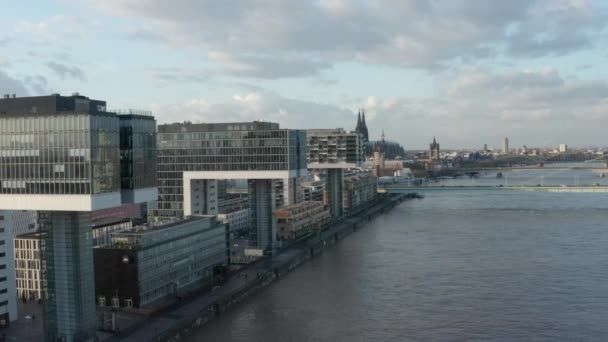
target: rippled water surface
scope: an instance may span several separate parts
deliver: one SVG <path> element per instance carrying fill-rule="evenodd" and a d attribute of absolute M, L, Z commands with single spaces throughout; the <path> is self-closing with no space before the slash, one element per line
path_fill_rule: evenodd
<path fill-rule="evenodd" d="M 336 246 L 201 329 L 190 341 L 565 341 L 608 341 L 608 194 L 574 194 L 531 192 L 495 192 L 481 193 L 452 192 L 429 194 L 425 199 L 406 202 L 349 237 Z M 492 183 L 492 174 L 472 181 Z M 591 173 L 580 173 L 580 178 L 595 182 Z M 563 179 L 575 181 L 574 174 L 564 174 Z"/>

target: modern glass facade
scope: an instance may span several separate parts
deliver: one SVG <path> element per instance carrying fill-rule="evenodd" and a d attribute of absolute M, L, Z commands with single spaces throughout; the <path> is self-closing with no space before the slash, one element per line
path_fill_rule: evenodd
<path fill-rule="evenodd" d="M 149 112 L 147 115 L 136 114 L 132 114 L 136 111 L 120 111 L 120 143 L 121 189 L 138 189 L 156 187 L 157 180 L 156 147 L 156 122 Z"/>
<path fill-rule="evenodd" d="M 41 265 L 43 296 L 43 321 L 45 332 L 45 340 L 52 341 L 62 340 L 69 341 L 88 341 L 94 338 L 96 329 L 95 292 L 93 267 L 93 249 L 92 245 L 90 213 L 82 212 L 54 212 L 39 212 L 42 237 L 40 244 L 42 259 Z"/>
<path fill-rule="evenodd" d="M 44 327 L 46 340 L 82 341 L 94 339 L 96 327 L 91 221 L 91 210 L 121 206 L 123 200 L 121 192 L 121 138 L 129 140 L 123 146 L 141 147 L 145 151 L 128 154 L 134 164 L 150 165 L 145 182 L 154 182 L 154 166 L 152 152 L 155 146 L 154 135 L 143 140 L 138 136 L 134 138 L 121 133 L 120 116 L 106 110 L 106 103 L 76 94 L 68 97 L 54 94 L 49 96 L 0 99 L 0 196 L 3 206 L 18 210 L 40 210 L 40 229 L 44 233 L 40 245 L 42 256 L 41 268 L 44 303 Z M 128 131 L 137 135 L 145 131 L 155 134 L 153 117 L 146 117 L 141 125 L 135 118 L 124 118 L 133 129 Z M 137 173 L 143 169 L 141 165 L 133 168 L 126 178 L 135 179 L 131 184 L 135 187 L 139 186 Z"/>
<path fill-rule="evenodd" d="M 206 281 L 212 279 L 214 266 L 227 265 L 229 256 L 227 224 L 219 223 L 215 217 L 200 217 L 200 216 L 159 226 L 139 226 L 127 231 L 112 234 L 111 245 L 95 250 L 95 268 L 100 271 L 96 275 L 96 287 L 97 297 L 104 297 L 108 303 L 116 297 L 122 307 L 126 300 L 131 300 L 135 307 L 145 306 L 171 295 L 175 295 L 180 289 L 198 282 L 202 285 Z M 136 288 L 122 283 L 123 275 L 125 280 L 128 276 L 134 277 L 133 282 Z"/>
<path fill-rule="evenodd" d="M 35 116 L 24 116 L 0 114 L 0 193 L 5 194 L 96 194 L 120 190 L 119 182 L 120 176 L 118 148 L 119 144 L 118 121 L 115 115 L 99 114 L 70 114 Z"/>
<path fill-rule="evenodd" d="M 118 218 L 103 219 L 105 220 L 92 221 L 92 244 L 93 248 L 107 246 L 110 242 L 111 234 L 129 229 L 132 227 L 132 220 L 125 218 L 120 219 Z"/>
<path fill-rule="evenodd" d="M 189 123 L 164 125 L 158 126 L 158 168 L 159 200 L 151 208 L 150 215 L 158 218 L 183 217 L 183 183 L 182 179 L 184 171 L 266 171 L 306 169 L 306 131 L 279 129 L 278 124 L 263 122 L 250 122 L 248 123 L 214 124 L 193 124 Z"/>

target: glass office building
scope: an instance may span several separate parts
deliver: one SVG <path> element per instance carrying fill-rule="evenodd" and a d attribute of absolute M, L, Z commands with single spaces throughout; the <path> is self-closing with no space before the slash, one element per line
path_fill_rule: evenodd
<path fill-rule="evenodd" d="M 137 189 L 155 187 L 157 182 L 156 161 L 156 121 L 152 117 L 150 112 L 131 110 L 119 110 L 120 128 L 120 151 L 121 185 L 121 189 Z"/>
<path fill-rule="evenodd" d="M 155 120 L 150 116 L 125 115 L 117 116 L 112 113 L 98 112 L 82 114 L 72 113 L 49 115 L 7 115 L 0 110 L 0 178 L 0 193 L 7 194 L 96 194 L 120 191 L 121 188 L 130 189 L 154 187 L 156 183 L 156 147 Z"/>
<path fill-rule="evenodd" d="M 184 288 L 209 284 L 213 280 L 214 269 L 218 266 L 227 266 L 229 257 L 228 232 L 228 225 L 218 222 L 215 216 L 198 216 L 161 225 L 138 226 L 122 232 L 112 234 L 111 243 L 107 246 L 95 249 L 96 293 L 98 305 L 111 305 L 116 308 L 121 307 L 144 307 L 156 304 L 169 296 L 176 296 Z"/>
<path fill-rule="evenodd" d="M 0 193 L 5 194 L 96 194 L 120 190 L 120 176 L 118 147 L 119 143 L 119 125 L 115 115 L 97 112 L 89 114 L 71 113 L 64 115 L 53 115 L 45 116 L 29 113 L 18 115 L 6 115 L 0 110 L 0 177 L 2 181 L 0 185 Z"/>
<path fill-rule="evenodd" d="M 306 131 L 281 129 L 277 123 L 255 122 L 205 124 L 177 123 L 158 126 L 158 171 L 159 193 L 158 202 L 152 205 L 150 215 L 156 218 L 163 219 L 184 216 L 183 172 L 191 171 L 240 171 L 244 172 L 259 171 L 278 171 L 306 169 Z"/>
<path fill-rule="evenodd" d="M 155 148 L 155 122 L 152 116 L 121 116 L 106 109 L 106 102 L 87 98 L 76 93 L 71 96 L 54 95 L 33 97 L 5 97 L 0 99 L 0 209 L 39 211 L 40 228 L 45 233 L 41 243 L 45 337 L 49 340 L 79 341 L 94 338 L 96 325 L 90 211 L 118 207 L 128 199 L 143 202 L 153 200 L 157 197 L 152 170 L 156 164 L 152 152 Z M 129 163 L 137 166 L 125 175 L 121 174 L 121 153 L 130 157 Z M 144 186 L 143 190 L 133 196 L 122 196 L 122 190 L 139 190 L 138 186 Z M 147 178 L 137 173 L 147 170 L 151 180 L 138 183 L 138 178 Z M 148 154 L 136 152 L 138 149 L 149 150 Z M 140 135 L 146 135 L 147 139 L 139 139 Z M 121 132 L 121 128 L 132 128 Z M 134 180 L 122 183 L 126 179 Z"/>

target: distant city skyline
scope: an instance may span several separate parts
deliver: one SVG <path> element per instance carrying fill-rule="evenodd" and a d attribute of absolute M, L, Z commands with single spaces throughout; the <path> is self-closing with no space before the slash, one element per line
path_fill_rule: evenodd
<path fill-rule="evenodd" d="M 375 1 L 356 0 L 290 1 L 246 1 L 226 2 L 187 0 L 168 2 L 160 0 L 42 0 L 26 0 L 4 4 L 0 18 L 0 92 L 20 96 L 78 92 L 103 98 L 117 108 L 132 107 L 152 110 L 160 123 L 180 121 L 211 122 L 263 120 L 281 123 L 284 128 L 303 129 L 321 126 L 355 130 L 358 108 L 365 108 L 370 140 L 379 140 L 383 128 L 387 138 L 401 143 L 406 149 L 425 149 L 434 135 L 447 148 L 500 147 L 502 137 L 508 136 L 512 146 L 600 146 L 604 145 L 604 125 L 608 118 L 608 80 L 606 32 L 608 5 L 600 0 L 519 0 L 498 2 L 393 0 Z"/>

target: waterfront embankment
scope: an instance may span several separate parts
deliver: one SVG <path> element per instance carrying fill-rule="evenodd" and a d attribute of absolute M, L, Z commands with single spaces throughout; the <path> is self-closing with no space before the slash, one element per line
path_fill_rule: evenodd
<path fill-rule="evenodd" d="M 107 341 L 179 341 L 191 334 L 218 315 L 262 289 L 335 244 L 358 229 L 362 228 L 369 220 L 390 210 L 405 199 L 405 195 L 397 196 L 384 196 L 373 204 L 354 215 L 334 224 L 329 228 L 294 244 L 277 254 L 263 259 L 242 269 L 225 282 L 222 286 L 209 293 L 190 298 L 183 304 L 159 314 L 153 316 L 130 329 L 112 337 Z"/>

